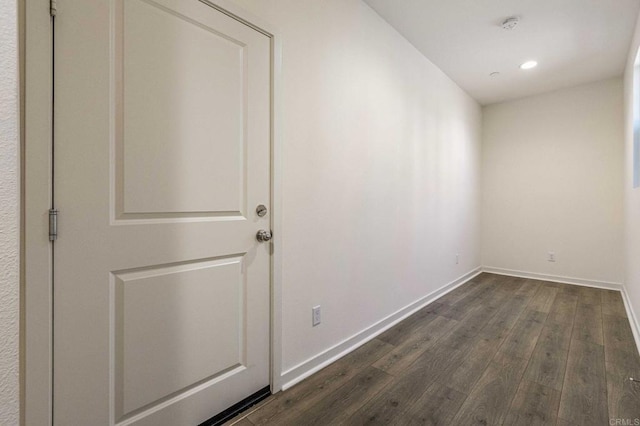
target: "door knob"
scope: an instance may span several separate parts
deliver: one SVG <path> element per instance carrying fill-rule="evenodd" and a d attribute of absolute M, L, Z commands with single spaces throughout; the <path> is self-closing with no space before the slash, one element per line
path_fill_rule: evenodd
<path fill-rule="evenodd" d="M 256 235 L 256 239 L 260 242 L 267 242 L 271 240 L 272 238 L 272 234 L 270 231 L 264 230 L 259 230 Z"/>

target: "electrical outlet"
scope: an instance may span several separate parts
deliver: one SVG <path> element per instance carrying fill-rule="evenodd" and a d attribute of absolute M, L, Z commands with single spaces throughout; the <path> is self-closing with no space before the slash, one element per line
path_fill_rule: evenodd
<path fill-rule="evenodd" d="M 321 322 L 321 308 L 320 306 L 316 306 L 312 308 L 312 326 L 316 326 L 320 324 Z"/>
<path fill-rule="evenodd" d="M 555 252 L 548 252 L 548 254 L 547 258 L 548 262 L 556 262 L 556 257 Z"/>
<path fill-rule="evenodd" d="M 456 254 L 455 257 L 455 263 L 458 264 L 459 264 L 459 254 Z"/>

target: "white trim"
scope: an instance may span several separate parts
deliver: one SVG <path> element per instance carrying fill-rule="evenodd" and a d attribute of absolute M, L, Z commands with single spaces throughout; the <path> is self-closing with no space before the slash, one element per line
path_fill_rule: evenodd
<path fill-rule="evenodd" d="M 621 291 L 624 286 L 620 283 L 592 280 L 579 278 L 560 276 L 507 269 L 487 266 L 483 266 L 482 271 L 484 272 L 523 278 L 540 280 L 575 285 L 620 291 Z"/>
<path fill-rule="evenodd" d="M 271 38 L 279 38 L 279 30 L 271 23 L 245 9 L 237 4 L 235 0 L 198 0 L 237 20 Z"/>
<path fill-rule="evenodd" d="M 293 367 L 282 373 L 281 381 L 283 385 L 281 389 L 285 390 L 306 378 L 366 343 L 393 326 L 439 298 L 472 279 L 481 273 L 481 267 L 477 267 L 460 277 L 413 302 L 381 320 L 330 348 Z"/>
<path fill-rule="evenodd" d="M 623 300 L 629 321 L 635 341 L 637 350 L 640 354 L 640 324 L 636 315 L 632 307 L 631 301 L 626 290 L 626 286 L 623 285 L 621 291 Z"/>
<path fill-rule="evenodd" d="M 24 156 L 21 160 L 25 173 L 22 197 L 24 205 L 23 239 L 24 255 L 24 347 L 23 364 L 21 371 L 24 376 L 23 404 L 21 416 L 24 425 L 52 425 L 52 251 L 48 236 L 48 210 L 51 206 L 51 146 L 52 124 L 51 120 L 52 78 L 52 27 L 49 12 L 49 0 L 25 1 L 25 40 L 24 59 L 25 109 L 24 113 L 25 131 L 23 136 Z"/>
<path fill-rule="evenodd" d="M 271 376 L 270 382 L 272 394 L 282 390 L 281 376 L 282 368 L 282 257 L 283 250 L 282 191 L 283 178 L 282 173 L 282 103 L 281 99 L 282 75 L 282 47 L 280 35 L 274 32 L 272 36 L 272 119 L 271 182 L 271 199 L 272 207 L 271 223 L 274 236 L 272 243 L 273 250 L 271 261 Z"/>

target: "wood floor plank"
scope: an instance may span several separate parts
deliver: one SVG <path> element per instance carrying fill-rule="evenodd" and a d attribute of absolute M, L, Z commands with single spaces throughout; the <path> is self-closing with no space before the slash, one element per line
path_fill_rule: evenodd
<path fill-rule="evenodd" d="M 640 357 L 636 357 L 630 356 L 628 360 L 625 364 L 606 363 L 607 391 L 609 419 L 629 419 L 633 420 L 638 419 L 638 424 L 640 424 L 640 383 L 629 380 L 632 377 L 640 381 Z"/>
<path fill-rule="evenodd" d="M 294 426 L 303 425 L 308 426 L 335 425 L 344 424 L 347 419 L 382 389 L 392 380 L 392 376 L 372 367 L 368 367 L 339 388 L 311 406 L 301 405 L 294 411 L 283 412 L 277 417 L 272 419 L 273 424 Z"/>
<path fill-rule="evenodd" d="M 578 298 L 578 302 L 582 304 L 589 305 L 601 305 L 602 298 L 602 294 L 603 290 L 597 288 L 587 287 L 579 287 Z"/>
<path fill-rule="evenodd" d="M 623 317 L 627 318 L 626 310 L 623 303 L 620 291 L 608 290 L 603 290 L 601 294 L 602 300 L 602 311 L 603 315 L 611 315 Z"/>
<path fill-rule="evenodd" d="M 442 384 L 431 388 L 426 392 L 409 408 L 404 416 L 394 420 L 394 424 L 406 426 L 423 425 L 430 426 L 451 424 L 451 420 L 465 399 L 466 395 Z"/>
<path fill-rule="evenodd" d="M 528 360 L 536 345 L 539 336 L 543 328 L 547 314 L 537 311 L 530 311 L 528 310 L 520 317 L 496 353 L 495 358 L 500 361 L 506 363 L 512 358 L 522 358 Z"/>
<path fill-rule="evenodd" d="M 455 289 L 444 295 L 438 299 L 438 302 L 444 305 L 451 305 L 462 299 L 467 296 L 471 293 L 475 291 L 479 291 L 480 288 L 485 285 L 484 282 L 476 279 L 475 279 Z"/>
<path fill-rule="evenodd" d="M 458 323 L 458 321 L 443 317 L 437 317 L 436 319 L 425 324 L 406 337 L 405 340 L 388 353 L 373 364 L 373 366 L 392 375 L 396 375 L 402 372 L 411 364 L 426 350 L 432 346 L 443 336 L 449 333 Z"/>
<path fill-rule="evenodd" d="M 254 426 L 253 423 L 248 420 L 248 418 L 244 417 L 242 418 L 236 419 L 232 419 L 232 420 L 228 422 L 223 424 L 223 426 Z"/>
<path fill-rule="evenodd" d="M 495 274 L 487 272 L 483 272 L 476 278 L 483 281 L 492 280 L 503 277 L 502 275 Z"/>
<path fill-rule="evenodd" d="M 398 384 L 392 385 L 389 391 L 384 390 L 374 397 L 366 404 L 349 418 L 345 424 L 352 425 L 388 425 L 392 423 L 403 415 L 415 401 L 420 398 L 422 392 L 416 394 L 410 387 Z"/>
<path fill-rule="evenodd" d="M 489 284 L 485 290 L 477 294 L 477 299 L 483 304 L 491 303 L 496 297 L 509 298 L 521 292 L 523 287 L 529 282 L 526 280 L 512 277 L 500 276 L 496 276 Z"/>
<path fill-rule="evenodd" d="M 444 385 L 461 393 L 468 394 L 471 390 L 473 386 L 479 379 L 495 355 L 504 337 L 502 336 L 492 336 L 488 337 L 484 336 L 476 341 L 469 351 L 466 356 L 456 367 L 451 373 L 438 379 L 437 384 L 431 386 L 438 387 Z"/>
<path fill-rule="evenodd" d="M 467 351 L 477 340 L 479 336 L 479 331 L 482 327 L 491 317 L 487 312 L 481 312 L 483 311 L 481 307 L 474 307 L 474 314 L 467 318 L 468 321 L 462 321 L 457 324 L 440 343 L 444 347 L 452 351 Z"/>
<path fill-rule="evenodd" d="M 518 390 L 507 415 L 504 425 L 523 426 L 530 426 L 537 425 L 542 426 L 555 424 L 561 393 L 558 391 L 527 380 L 522 380 Z"/>
<path fill-rule="evenodd" d="M 593 305 L 578 303 L 576 313 L 573 331 L 573 338 L 583 340 L 601 345 L 603 345 L 603 325 L 601 307 L 600 303 Z"/>
<path fill-rule="evenodd" d="M 513 292 L 514 296 L 523 296 L 529 299 L 533 298 L 537 293 L 542 286 L 542 282 L 537 280 L 520 279 L 520 284 L 518 289 Z"/>
<path fill-rule="evenodd" d="M 490 299 L 485 301 L 478 299 L 473 303 L 468 305 L 465 312 L 465 315 L 460 318 L 458 327 L 454 330 L 445 343 L 457 350 L 462 342 L 457 340 L 466 333 L 474 335 L 478 333 L 501 309 L 508 299 L 507 295 L 503 293 L 492 293 Z"/>
<path fill-rule="evenodd" d="M 573 324 L 577 304 L 578 296 L 563 292 L 561 287 L 561 291 L 557 294 L 553 304 L 549 312 L 549 321 L 567 324 Z"/>
<path fill-rule="evenodd" d="M 438 299 L 438 302 L 447 305 L 451 305 L 456 303 L 471 294 L 478 294 L 480 293 L 498 279 L 498 276 L 484 273 L 476 277 L 466 284 L 455 289 Z"/>
<path fill-rule="evenodd" d="M 529 308 L 530 309 L 542 312 L 549 313 L 550 309 L 559 290 L 558 288 L 549 287 L 544 285 L 541 285 L 530 303 Z"/>
<path fill-rule="evenodd" d="M 636 347 L 633 335 L 627 318 L 615 315 L 603 315 L 605 364 L 607 379 L 607 389 L 609 416 L 613 419 L 640 419 L 640 383 L 629 381 L 630 376 L 640 380 L 640 356 Z"/>
<path fill-rule="evenodd" d="M 603 315 L 603 320 L 605 355 L 606 362 L 610 363 L 623 365 L 628 361 L 630 354 L 637 354 L 637 350 L 629 322 L 627 318 L 614 315 Z"/>
<path fill-rule="evenodd" d="M 226 426 L 254 426 L 252 422 L 250 422 L 246 417 L 237 420 L 233 420 L 233 421 L 227 424 L 224 425 Z"/>
<path fill-rule="evenodd" d="M 544 281 L 542 281 L 542 286 L 551 288 L 555 288 L 559 290 L 562 287 L 567 284 L 556 283 L 558 282 Z"/>
<path fill-rule="evenodd" d="M 575 285 L 565 284 L 560 287 L 560 291 L 561 293 L 570 295 L 577 296 L 580 294 L 580 286 Z"/>
<path fill-rule="evenodd" d="M 458 336 L 454 336 L 442 343 L 458 350 L 463 350 L 470 341 L 475 342 L 470 348 L 466 357 L 452 373 L 444 378 L 442 383 L 462 393 L 469 393 L 472 387 L 482 374 L 504 340 L 531 299 L 538 289 L 538 284 L 519 288 L 513 287 L 514 292 L 508 303 L 501 306 L 495 314 L 489 319 L 484 327 L 476 327 L 482 323 L 475 317 L 468 322 L 477 325 L 473 330 L 469 328 L 458 330 Z M 480 336 L 477 335 L 476 329 L 480 329 Z M 479 309 L 483 309 L 481 305 Z"/>
<path fill-rule="evenodd" d="M 557 426 L 585 426 L 571 421 L 559 418 L 557 418 L 556 425 Z"/>
<path fill-rule="evenodd" d="M 232 419 L 224 423 L 224 426 L 232 426 L 237 424 L 241 426 L 252 426 L 253 424 L 248 418 L 249 415 L 261 409 L 266 405 L 270 403 L 275 400 L 278 394 L 268 397 L 240 414 L 240 416 Z"/>
<path fill-rule="evenodd" d="M 531 357 L 524 377 L 529 380 L 550 388 L 561 391 L 563 383 L 565 370 L 571 338 L 572 328 L 566 324 L 556 323 L 547 320 L 540 335 L 535 349 Z"/>
<path fill-rule="evenodd" d="M 441 377 L 449 374 L 464 357 L 462 352 L 452 350 L 443 346 L 436 346 L 423 353 L 406 371 L 404 375 L 398 378 L 374 397 L 348 420 L 346 424 L 371 425 L 386 425 L 391 424 L 397 419 L 402 418 L 419 398 L 425 393 L 427 388 Z"/>
<path fill-rule="evenodd" d="M 510 358 L 506 364 L 495 361 L 491 362 L 479 380 L 475 385 L 451 423 L 457 425 L 501 425 L 505 419 L 527 363 L 527 359 L 517 358 Z"/>
<path fill-rule="evenodd" d="M 517 320 L 524 310 L 528 306 L 532 299 L 533 295 L 517 294 L 509 299 L 509 303 L 503 305 L 481 330 L 482 334 L 488 337 L 495 338 L 505 337 L 515 324 Z"/>
<path fill-rule="evenodd" d="M 433 321 L 438 317 L 437 312 L 441 309 L 442 305 L 438 302 L 434 302 L 382 333 L 376 338 L 391 345 L 395 346 L 402 343 L 408 335 L 409 335 L 417 328 L 423 326 L 425 322 Z"/>
<path fill-rule="evenodd" d="M 360 348 L 303 381 L 285 392 L 278 393 L 272 401 L 247 417 L 255 425 L 268 424 L 270 420 L 284 411 L 289 410 L 301 404 L 313 404 L 348 381 L 357 374 L 390 351 L 393 346 L 374 338 Z"/>
<path fill-rule="evenodd" d="M 467 315 L 470 308 L 488 304 L 484 302 L 499 298 L 505 299 L 508 295 L 505 289 L 506 286 L 500 284 L 500 280 L 496 278 L 497 279 L 490 280 L 479 286 L 475 290 L 453 304 L 445 305 L 445 308 L 439 311 L 438 315 L 444 316 L 452 319 L 461 320 Z M 498 306 L 494 302 L 494 307 Z"/>
<path fill-rule="evenodd" d="M 604 364 L 604 351 L 602 346 L 582 340 L 572 339 L 568 359 L 558 416 L 565 420 L 585 425 L 608 425 L 607 391 Z"/>

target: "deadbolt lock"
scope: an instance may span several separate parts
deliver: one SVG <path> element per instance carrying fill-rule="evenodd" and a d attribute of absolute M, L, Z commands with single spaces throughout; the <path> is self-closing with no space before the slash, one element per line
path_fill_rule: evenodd
<path fill-rule="evenodd" d="M 256 211 L 256 212 L 259 217 L 263 217 L 267 214 L 268 210 L 267 207 L 261 204 L 257 206 Z"/>

